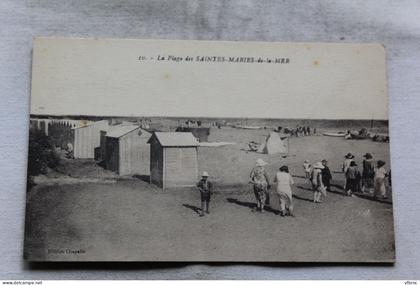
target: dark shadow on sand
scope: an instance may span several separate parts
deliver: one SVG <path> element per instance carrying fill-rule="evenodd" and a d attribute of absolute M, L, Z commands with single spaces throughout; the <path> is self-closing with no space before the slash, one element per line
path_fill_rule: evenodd
<path fill-rule="evenodd" d="M 296 189 L 297 188 L 307 191 L 311 191 L 312 193 L 312 189 L 307 187 L 299 186 L 301 185 L 296 185 Z"/>
<path fill-rule="evenodd" d="M 226 198 L 227 202 L 249 208 L 254 211 L 256 210 L 257 205 L 256 203 L 240 201 L 236 199 L 232 198 Z M 272 208 L 268 205 L 267 204 L 264 208 L 265 211 L 270 212 L 277 215 L 278 213 L 279 215 L 279 211 Z"/>
<path fill-rule="evenodd" d="M 145 182 L 150 183 L 150 175 L 133 175 L 133 177 L 141 180 Z"/>
<path fill-rule="evenodd" d="M 313 200 L 308 198 L 304 198 L 296 195 L 294 194 L 293 193 L 293 198 L 295 198 L 295 199 L 304 201 L 313 202 Z"/>
<path fill-rule="evenodd" d="M 201 212 L 201 208 L 191 205 L 187 204 L 183 204 L 183 206 L 194 211 L 195 213 L 200 214 Z"/>
<path fill-rule="evenodd" d="M 344 190 L 344 187 L 341 185 L 336 184 L 332 184 L 329 186 L 333 187 L 343 190 Z"/>
<path fill-rule="evenodd" d="M 354 195 L 362 199 L 370 200 L 371 201 L 380 203 L 385 204 L 392 204 L 392 201 L 382 199 L 375 198 L 366 194 L 358 192 L 353 192 L 353 196 Z M 341 186 L 332 184 L 331 186 L 332 186 L 342 190 L 340 191 L 331 189 L 326 192 L 331 193 L 337 194 L 342 196 L 346 196 L 345 192 L 342 189 L 344 188 Z M 312 191 L 312 189 L 310 188 L 305 187 L 301 186 L 297 186 L 295 187 L 306 191 Z M 298 197 L 295 198 L 299 199 Z M 295 197 L 295 195 L 292 196 Z M 302 200 L 304 199 L 303 197 Z"/>
<path fill-rule="evenodd" d="M 331 184 L 331 187 L 334 187 L 340 190 L 335 190 L 331 188 L 328 190 L 326 191 L 328 192 L 336 194 L 345 196 L 344 190 L 343 186 L 334 184 Z"/>
<path fill-rule="evenodd" d="M 360 198 L 376 202 L 384 204 L 387 204 L 392 205 L 392 201 L 390 201 L 383 199 L 375 198 L 372 196 L 368 196 L 367 194 L 357 192 L 352 194 Z"/>
<path fill-rule="evenodd" d="M 98 162 L 97 165 L 105 169 L 106 169 L 106 161 L 104 160 L 102 160 Z"/>
<path fill-rule="evenodd" d="M 292 175 L 292 177 L 296 178 L 309 179 L 308 177 L 300 175 Z"/>
<path fill-rule="evenodd" d="M 343 191 L 339 191 L 331 189 L 326 192 L 337 194 L 340 195 L 345 196 L 345 193 Z M 313 191 L 312 188 L 305 187 L 301 186 L 297 186 L 295 187 L 306 191 L 311 191 L 311 192 Z M 334 186 L 336 185 L 332 185 L 330 186 Z"/>

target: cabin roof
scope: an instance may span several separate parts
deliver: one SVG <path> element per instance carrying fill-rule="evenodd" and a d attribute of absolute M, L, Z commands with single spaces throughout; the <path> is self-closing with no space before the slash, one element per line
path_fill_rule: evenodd
<path fill-rule="evenodd" d="M 71 128 L 74 129 L 78 129 L 91 126 L 97 124 L 104 124 L 104 123 L 108 124 L 108 121 L 106 120 L 96 121 L 96 122 L 80 120 L 79 123 L 81 125 Z"/>
<path fill-rule="evenodd" d="M 139 130 L 140 128 L 140 126 L 136 125 L 121 125 L 119 126 L 113 126 L 111 130 L 107 132 L 106 136 L 109 137 L 118 138 L 123 136 L 133 131 Z M 141 131 L 148 134 L 149 134 L 147 131 L 143 130 Z"/>
<path fill-rule="evenodd" d="M 153 136 L 149 139 L 148 143 L 150 143 L 153 138 L 155 137 L 163 147 L 170 147 L 193 146 L 195 147 L 199 145 L 198 141 L 197 140 L 193 135 L 192 133 L 188 132 L 155 132 Z"/>

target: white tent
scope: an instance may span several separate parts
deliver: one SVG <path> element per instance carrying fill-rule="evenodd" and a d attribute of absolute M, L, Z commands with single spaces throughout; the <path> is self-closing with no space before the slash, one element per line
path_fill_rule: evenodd
<path fill-rule="evenodd" d="M 284 154 L 288 153 L 287 137 L 280 138 L 279 133 L 273 132 L 271 132 L 267 137 L 264 143 L 263 142 L 257 152 L 267 154 Z"/>

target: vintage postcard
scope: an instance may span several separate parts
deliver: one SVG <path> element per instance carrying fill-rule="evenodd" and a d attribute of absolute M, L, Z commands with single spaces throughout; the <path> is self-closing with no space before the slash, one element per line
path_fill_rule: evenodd
<path fill-rule="evenodd" d="M 138 261 L 311 262 L 369 262 L 392 263 L 395 257 L 385 49 L 381 44 L 292 43 L 92 39 L 35 38 L 33 45 L 33 56 L 28 161 L 28 176 L 24 256 L 28 261 Z"/>

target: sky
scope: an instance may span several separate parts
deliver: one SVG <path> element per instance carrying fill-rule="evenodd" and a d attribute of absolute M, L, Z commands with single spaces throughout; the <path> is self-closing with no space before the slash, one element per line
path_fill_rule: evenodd
<path fill-rule="evenodd" d="M 31 114 L 64 115 L 131 116 L 212 117 L 335 119 L 388 119 L 388 106 L 386 76 L 385 50 L 380 44 L 288 43 L 142 40 L 88 39 L 38 38 L 34 40 L 33 53 L 31 99 Z M 196 61 L 203 56 L 218 57 L 219 61 Z M 267 63 L 278 59 L 288 63 Z M 229 58 L 240 61 L 249 62 L 229 62 Z"/>

